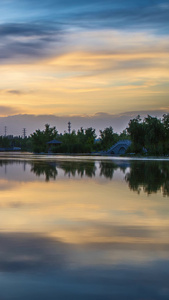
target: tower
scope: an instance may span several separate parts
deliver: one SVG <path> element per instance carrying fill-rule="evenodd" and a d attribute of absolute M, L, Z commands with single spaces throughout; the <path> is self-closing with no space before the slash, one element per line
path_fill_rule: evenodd
<path fill-rule="evenodd" d="M 68 125 L 68 132 L 70 135 L 71 131 L 71 122 L 69 120 Z"/>
<path fill-rule="evenodd" d="M 26 138 L 26 128 L 23 128 L 23 138 Z"/>
<path fill-rule="evenodd" d="M 4 129 L 4 135 L 6 138 L 7 132 L 7 126 L 5 126 Z"/>

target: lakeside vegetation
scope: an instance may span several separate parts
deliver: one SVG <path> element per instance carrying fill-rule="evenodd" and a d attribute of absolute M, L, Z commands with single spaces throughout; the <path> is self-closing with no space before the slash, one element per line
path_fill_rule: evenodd
<path fill-rule="evenodd" d="M 0 148 L 10 150 L 19 147 L 23 151 L 29 151 L 37 153 L 45 153 L 49 152 L 58 153 L 90 153 L 103 151 L 107 151 L 114 144 L 121 140 L 131 140 L 131 144 L 126 152 L 144 155 L 169 155 L 169 114 L 165 114 L 162 118 L 153 117 L 149 115 L 142 120 L 139 115 L 135 118 L 130 120 L 127 128 L 123 130 L 123 132 L 119 134 L 114 132 L 113 128 L 111 126 L 99 131 L 100 133 L 98 139 L 97 137 L 95 128 L 90 127 L 85 129 L 81 127 L 77 132 L 74 129 L 71 133 L 65 132 L 62 134 L 57 131 L 56 127 L 51 127 L 47 123 L 44 130 L 37 130 L 28 137 L 0 136 Z M 50 145 L 46 144 L 52 140 L 57 140 L 61 142 L 60 144 Z"/>

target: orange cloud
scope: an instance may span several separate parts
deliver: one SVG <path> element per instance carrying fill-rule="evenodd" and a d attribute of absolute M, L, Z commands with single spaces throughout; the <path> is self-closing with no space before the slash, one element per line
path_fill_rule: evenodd
<path fill-rule="evenodd" d="M 71 114 L 92 114 L 98 111 L 103 111 L 111 113 L 119 113 L 126 110 L 142 110 L 165 107 L 168 97 L 169 55 L 167 51 L 169 44 L 163 37 L 159 38 L 157 44 L 157 38 L 151 34 L 139 33 L 141 34 L 126 35 L 122 32 L 109 31 L 100 33 L 102 38 L 102 45 L 96 46 L 99 38 L 98 33 L 94 32 L 79 33 L 79 35 L 70 34 L 69 39 L 74 42 L 73 46 L 63 54 L 57 55 L 44 60 L 38 60 L 31 64 L 12 64 L 0 66 L 1 82 L 2 89 L 11 92 L 1 95 L 1 104 L 14 108 L 14 101 L 19 109 L 26 113 L 47 114 L 56 114 L 60 115 Z M 88 36 L 89 41 L 93 39 L 92 47 L 88 42 L 88 49 L 85 45 Z M 80 47 L 76 43 L 77 36 L 81 39 Z M 13 92 L 11 91 L 19 91 L 19 93 Z"/>

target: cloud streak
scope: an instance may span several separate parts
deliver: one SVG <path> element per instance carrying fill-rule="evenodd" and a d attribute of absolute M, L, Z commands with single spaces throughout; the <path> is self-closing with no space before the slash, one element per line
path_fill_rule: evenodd
<path fill-rule="evenodd" d="M 11 5 L 11 9 L 17 9 L 20 14 L 19 18 L 29 20 L 40 20 L 38 19 L 49 20 L 54 19 L 64 24 L 75 25 L 79 26 L 101 28 L 105 27 L 114 28 L 140 28 L 147 27 L 155 29 L 159 31 L 164 30 L 168 31 L 168 19 L 169 7 L 167 1 L 146 1 L 137 0 L 137 1 L 130 0 L 126 1 L 113 1 L 105 0 L 104 2 L 99 0 L 89 1 L 90 0 L 82 1 L 71 1 L 64 0 L 64 1 L 42 0 L 40 6 L 38 1 L 21 1 L 15 0 L 13 5 Z M 9 9 L 8 16 L 11 17 L 9 4 L 3 1 L 2 6 L 4 12 L 7 7 Z M 15 18 L 15 14 L 13 14 L 13 18 Z"/>
<path fill-rule="evenodd" d="M 54 50 L 53 49 L 54 44 L 61 42 L 61 29 L 57 26 L 53 26 L 52 24 L 44 25 L 46 24 L 28 23 L 15 23 L 11 24 L 0 24 L 0 36 L 1 40 L 0 49 L 0 61 L 6 62 L 10 60 L 14 61 L 15 60 L 26 62 L 26 58 L 29 62 L 30 59 L 40 59 L 52 54 Z"/>
<path fill-rule="evenodd" d="M 21 110 L 19 109 L 18 108 L 6 106 L 0 105 L 0 116 L 8 116 L 6 115 L 16 114 L 16 112 L 18 112 L 20 110 L 21 113 Z"/>
<path fill-rule="evenodd" d="M 0 60 L 1 90 L 8 91 L 1 94 L 1 106 L 13 107 L 14 95 L 18 106 L 24 113 L 51 114 L 93 114 L 97 111 L 114 112 L 121 112 L 125 110 L 139 110 L 160 109 L 167 106 L 168 93 L 169 45 L 168 40 L 169 30 L 169 4 L 165 1 L 124 1 L 95 0 L 91 1 L 45 1 L 21 1 L 16 0 L 12 1 L 2 1 L 2 18 L 0 26 Z M 19 91 L 33 91 L 30 95 Z"/>
<path fill-rule="evenodd" d="M 64 33 L 66 32 L 71 35 L 71 31 L 78 33 L 79 28 L 81 28 L 82 32 L 88 30 L 97 30 L 98 32 L 104 30 L 119 30 L 127 32 L 153 31 L 159 36 L 161 33 L 167 35 L 169 26 L 169 7 L 165 1 L 160 4 L 155 1 L 154 4 L 147 3 L 140 1 L 121 1 L 120 3 L 116 1 L 105 1 L 104 4 L 100 1 L 86 1 L 79 2 L 75 1 L 59 3 L 51 0 L 48 4 L 43 0 L 41 4 L 42 9 L 39 11 L 39 2 L 24 1 L 20 6 L 18 1 L 14 1 L 23 15 L 28 12 L 32 15 L 32 10 L 34 10 L 33 17 L 24 21 L 17 22 L 12 17 L 13 23 L 9 23 L 4 20 L 0 26 L 0 36 L 1 40 L 0 49 L 0 59 L 3 60 L 16 59 L 23 60 L 31 58 L 34 59 L 42 58 L 57 52 L 64 52 L 63 41 L 66 48 L 70 46 L 64 38 Z M 46 10 L 46 15 L 43 14 Z M 10 14 L 10 6 L 9 9 Z"/>

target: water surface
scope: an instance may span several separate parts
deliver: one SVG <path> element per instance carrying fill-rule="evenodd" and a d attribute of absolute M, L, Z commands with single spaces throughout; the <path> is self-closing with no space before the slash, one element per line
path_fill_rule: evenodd
<path fill-rule="evenodd" d="M 117 299 L 144 300 L 169 299 L 169 286 L 168 282 L 169 274 L 169 161 L 128 160 L 108 158 L 104 159 L 51 157 L 16 155 L 11 158 L 5 155 L 0 158 L 0 280 L 1 284 L 0 293 L 0 299 L 4 300 L 13 299 L 46 299 Z"/>

